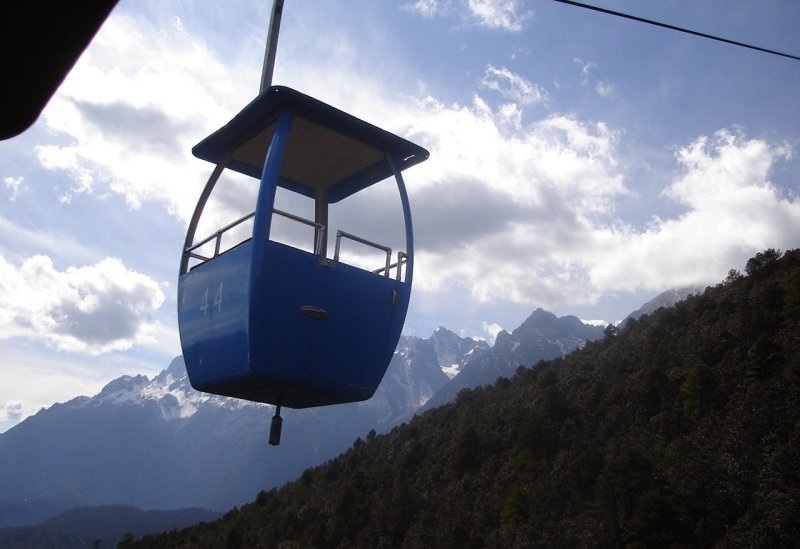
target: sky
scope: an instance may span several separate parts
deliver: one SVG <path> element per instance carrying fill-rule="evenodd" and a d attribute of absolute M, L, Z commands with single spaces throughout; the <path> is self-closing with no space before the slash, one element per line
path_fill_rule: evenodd
<path fill-rule="evenodd" d="M 430 151 L 430 160 L 404 173 L 413 215 L 416 257 L 412 299 L 404 333 L 427 338 L 437 326 L 491 342 L 500 329 L 513 330 L 537 307 L 591 321 L 616 322 L 665 289 L 689 285 L 712 286 L 764 248 L 792 249 L 800 246 L 800 62 L 621 19 L 548 0 L 285 0 L 273 83 L 290 86 L 418 143 Z M 94 393 L 119 375 L 155 375 L 181 352 L 176 319 L 177 273 L 188 220 L 212 166 L 191 156 L 191 147 L 226 122 L 258 94 L 271 1 L 121 0 L 32 128 L 0 145 L 0 433 L 52 403 Z M 796 55 L 800 54 L 800 4 L 794 0 L 664 0 L 657 2 L 594 0 L 596 5 Z M 395 188 L 377 186 L 331 219 L 382 236 L 401 206 Z M 228 199 L 246 210 L 254 191 L 240 184 Z"/>

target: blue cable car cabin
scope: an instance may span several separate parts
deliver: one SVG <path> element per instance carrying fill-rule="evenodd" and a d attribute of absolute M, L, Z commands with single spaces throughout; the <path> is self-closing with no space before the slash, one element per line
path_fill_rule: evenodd
<path fill-rule="evenodd" d="M 188 374 L 193 387 L 206 392 L 294 408 L 302 408 L 365 400 L 374 394 L 394 353 L 406 315 L 413 275 L 413 236 L 409 203 L 401 172 L 427 159 L 426 149 L 289 88 L 274 86 L 263 91 L 230 122 L 192 148 L 194 156 L 216 164 L 189 225 L 180 266 L 178 308 L 180 337 Z M 406 249 L 394 255 L 391 249 L 358 235 L 337 231 L 335 252 L 328 254 L 328 206 L 392 176 L 396 179 L 402 206 Z M 221 173 L 227 169 L 260 180 L 254 211 L 200 240 L 194 239 L 199 219 Z M 277 214 L 308 226 L 315 238 L 312 252 L 270 239 L 270 228 Z M 381 254 L 381 263 L 373 271 L 345 263 L 338 255 L 344 240 L 377 249 Z M 314 203 L 314 221 L 274 209 L 277 187 L 309 197 Z M 225 251 L 220 249 L 222 235 L 252 219 L 252 237 Z"/>

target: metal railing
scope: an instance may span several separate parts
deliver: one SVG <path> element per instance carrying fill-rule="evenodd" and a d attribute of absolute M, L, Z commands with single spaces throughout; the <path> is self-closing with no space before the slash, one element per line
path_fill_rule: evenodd
<path fill-rule="evenodd" d="M 397 262 L 391 264 L 386 267 L 381 267 L 372 271 L 372 272 L 376 274 L 387 273 L 392 269 L 397 268 L 396 279 L 398 281 L 402 281 L 402 265 L 407 263 L 408 259 L 408 255 L 402 251 L 398 251 L 397 256 Z M 388 277 L 388 274 L 384 275 Z"/>
<path fill-rule="evenodd" d="M 377 249 L 385 252 L 386 258 L 385 267 L 381 268 L 374 272 L 379 273 L 384 270 L 384 276 L 388 277 L 390 268 L 392 250 L 390 248 L 344 231 L 338 229 L 336 237 L 336 242 L 334 258 L 334 262 L 338 262 L 341 242 L 343 237 Z"/>
<path fill-rule="evenodd" d="M 208 237 L 200 241 L 185 249 L 184 253 L 189 255 L 189 257 L 204 262 L 215 258 L 220 255 L 221 243 L 223 234 L 255 216 L 255 212 L 252 212 L 221 228 Z M 322 250 L 325 237 L 325 227 L 324 225 L 278 209 L 273 209 L 273 213 L 316 229 L 316 234 L 314 252 L 315 255 L 321 255 Z M 207 257 L 194 251 L 213 241 L 215 241 L 214 246 L 214 253 L 212 257 Z"/>
<path fill-rule="evenodd" d="M 314 254 L 318 256 L 322 254 L 323 245 L 325 241 L 325 225 L 301 217 L 278 209 L 273 209 L 273 213 L 280 215 L 289 219 L 314 228 L 316 229 L 315 233 L 316 237 L 315 239 Z"/>
<path fill-rule="evenodd" d="M 221 228 L 208 237 L 185 249 L 184 253 L 189 255 L 190 258 L 197 259 L 204 262 L 217 257 L 220 253 L 222 235 L 229 230 L 254 217 L 255 213 L 254 211 Z M 213 257 L 207 257 L 194 252 L 195 251 L 213 240 L 215 240 L 214 253 Z"/>
<path fill-rule="evenodd" d="M 385 265 L 370 272 L 384 276 L 388 278 L 392 269 L 397 269 L 396 280 L 401 281 L 402 277 L 402 265 L 408 263 L 408 255 L 402 251 L 398 251 L 396 263 L 391 262 L 392 251 L 390 247 L 385 246 L 344 231 L 338 230 L 336 236 L 336 243 L 333 261 L 338 263 L 341 246 L 341 239 L 345 238 L 383 251 L 386 255 Z M 252 212 L 219 229 L 206 238 L 185 249 L 184 253 L 193 259 L 197 259 L 202 263 L 218 257 L 221 253 L 222 241 L 223 234 L 254 217 L 256 212 Z M 326 230 L 324 225 L 278 209 L 273 209 L 273 213 L 294 221 L 315 228 L 315 237 L 314 254 L 320 256 L 324 247 Z M 210 258 L 195 251 L 200 248 L 214 241 L 214 252 Z"/>

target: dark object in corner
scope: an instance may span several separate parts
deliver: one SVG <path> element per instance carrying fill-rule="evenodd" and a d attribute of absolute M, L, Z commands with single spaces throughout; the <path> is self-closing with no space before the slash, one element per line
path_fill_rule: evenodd
<path fill-rule="evenodd" d="M 0 88 L 0 139 L 7 139 L 22 133 L 35 122 L 48 102 L 119 0 L 82 0 L 78 2 L 59 0 L 3 0 L 0 5 L 0 72 L 3 76 L 3 84 Z"/>

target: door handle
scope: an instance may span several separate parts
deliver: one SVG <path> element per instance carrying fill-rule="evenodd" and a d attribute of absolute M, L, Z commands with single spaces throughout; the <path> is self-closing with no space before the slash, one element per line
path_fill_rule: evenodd
<path fill-rule="evenodd" d="M 324 309 L 316 306 L 307 305 L 300 307 L 301 312 L 307 316 L 313 319 L 320 320 L 325 318 L 328 312 Z"/>

